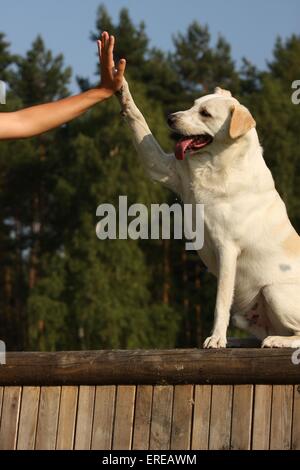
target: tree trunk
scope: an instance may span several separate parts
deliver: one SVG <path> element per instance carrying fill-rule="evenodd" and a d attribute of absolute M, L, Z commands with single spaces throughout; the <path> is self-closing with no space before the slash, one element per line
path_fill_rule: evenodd
<path fill-rule="evenodd" d="M 163 257 L 164 255 L 163 262 L 163 304 L 168 305 L 169 305 L 170 301 L 170 274 L 171 270 L 170 265 L 170 240 L 163 240 Z"/>
<path fill-rule="evenodd" d="M 203 338 L 202 324 L 201 317 L 201 305 L 199 301 L 197 300 L 200 296 L 200 291 L 201 285 L 200 276 L 201 268 L 199 264 L 200 263 L 196 261 L 195 266 L 195 288 L 196 294 L 195 292 L 196 298 L 195 309 L 196 331 L 196 336 L 197 346 L 200 347 L 202 346 Z M 199 297 L 198 296 L 198 291 L 199 293 Z"/>
<path fill-rule="evenodd" d="M 187 255 L 186 251 L 184 246 L 183 245 L 181 258 L 182 264 L 182 282 L 183 304 L 183 310 L 185 322 L 185 330 L 186 346 L 189 346 L 191 343 L 191 324 L 189 316 L 190 304 L 188 293 L 188 274 Z"/>

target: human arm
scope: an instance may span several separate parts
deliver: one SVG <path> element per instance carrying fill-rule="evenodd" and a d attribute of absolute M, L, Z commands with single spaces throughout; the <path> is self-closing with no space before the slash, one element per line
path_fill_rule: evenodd
<path fill-rule="evenodd" d="M 13 112 L 5 113 L 0 113 L 0 139 L 14 139 L 34 136 L 55 128 L 81 115 L 93 106 L 111 96 L 121 88 L 126 62 L 124 59 L 120 60 L 116 70 L 113 59 L 114 38 L 104 31 L 101 40 L 98 41 L 99 55 L 101 66 L 101 82 L 99 87 L 91 89 L 77 95 L 68 97 L 54 102 L 34 106 Z"/>

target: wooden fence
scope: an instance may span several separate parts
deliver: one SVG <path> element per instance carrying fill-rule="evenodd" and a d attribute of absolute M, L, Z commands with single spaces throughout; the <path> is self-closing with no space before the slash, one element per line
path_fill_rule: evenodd
<path fill-rule="evenodd" d="M 291 360 L 292 350 L 228 349 L 222 350 L 106 351 L 39 353 L 7 353 L 7 365 L 0 365 L 0 449 L 149 449 L 153 450 L 220 449 L 300 449 L 300 365 L 294 365 Z"/>

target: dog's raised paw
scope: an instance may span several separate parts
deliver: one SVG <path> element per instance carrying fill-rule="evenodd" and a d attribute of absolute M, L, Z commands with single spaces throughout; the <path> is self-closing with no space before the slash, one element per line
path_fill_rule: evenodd
<path fill-rule="evenodd" d="M 121 88 L 117 91 L 118 96 L 124 97 L 128 96 L 130 92 L 129 91 L 129 87 L 128 83 L 124 78 L 123 81 Z"/>
<path fill-rule="evenodd" d="M 130 93 L 128 84 L 126 80 L 124 79 L 123 78 L 123 83 L 121 88 L 116 92 L 116 95 L 119 100 L 122 107 L 122 111 L 126 116 L 126 110 L 130 101 Z"/>
<path fill-rule="evenodd" d="M 203 348 L 209 349 L 210 348 L 226 348 L 226 344 L 227 344 L 226 338 L 219 336 L 215 335 L 211 335 L 213 336 L 209 337 L 204 341 Z"/>

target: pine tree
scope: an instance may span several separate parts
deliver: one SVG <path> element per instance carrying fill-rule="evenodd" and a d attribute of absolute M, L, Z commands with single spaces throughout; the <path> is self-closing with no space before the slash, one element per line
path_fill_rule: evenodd
<path fill-rule="evenodd" d="M 230 46 L 224 38 L 220 35 L 215 46 L 211 47 L 211 38 L 207 24 L 203 26 L 195 20 L 188 28 L 186 34 L 179 33 L 173 37 L 175 49 L 173 56 L 173 60 L 185 90 L 191 94 L 191 97 L 199 97 L 200 94 L 206 94 L 213 91 L 216 86 L 220 86 L 224 88 L 229 88 L 235 93 L 238 87 L 238 78 L 232 58 Z"/>
<path fill-rule="evenodd" d="M 6 82 L 9 82 L 11 77 L 11 67 L 15 62 L 17 57 L 16 55 L 12 55 L 9 48 L 10 48 L 10 44 L 6 39 L 4 33 L 0 33 L 0 79 Z"/>
<path fill-rule="evenodd" d="M 206 273 L 196 253 L 185 251 L 184 241 L 144 240 L 99 240 L 96 236 L 96 207 L 102 203 L 112 203 L 117 208 L 119 195 L 127 195 L 129 204 L 142 202 L 150 209 L 150 203 L 178 202 L 175 196 L 149 180 L 131 142 L 131 132 L 121 120 L 117 100 L 111 99 L 96 107 L 81 118 L 39 138 L 0 143 L 0 207 L 1 215 L 0 238 L 0 306 L 1 312 L 0 337 L 5 340 L 9 349 L 27 349 L 50 350 L 61 349 L 157 347 L 184 347 L 199 346 L 211 328 L 215 298 L 216 280 Z M 266 71 L 259 70 L 245 58 L 240 72 L 236 70 L 227 41 L 221 37 L 212 45 L 208 27 L 194 21 L 185 32 L 174 36 L 175 53 L 166 53 L 156 48 L 150 48 L 144 24 L 134 25 L 126 8 L 121 11 L 118 21 L 114 23 L 104 7 L 99 8 L 93 40 L 105 29 L 118 36 L 117 54 L 126 56 L 128 62 L 127 75 L 134 98 L 146 118 L 153 133 L 166 151 L 171 151 L 174 145 L 166 124 L 166 114 L 191 107 L 194 98 L 211 91 L 218 85 L 230 89 L 253 113 L 265 152 L 265 157 L 275 177 L 277 186 L 287 204 L 295 226 L 300 229 L 300 166 L 298 128 L 300 107 L 291 103 L 291 82 L 298 78 L 300 38 L 293 35 L 285 41 L 277 39 L 273 57 Z M 24 57 L 12 56 L 5 35 L 0 34 L 0 79 L 6 80 L 10 86 L 7 106 L 0 109 L 10 110 L 67 96 L 71 70 L 64 65 L 62 55 L 54 57 L 39 36 Z M 90 87 L 90 80 L 79 78 L 81 88 Z M 96 65 L 95 87 L 99 81 L 99 69 Z"/>
<path fill-rule="evenodd" d="M 35 295 L 34 289 L 40 281 L 45 282 L 41 277 L 42 258 L 47 255 L 47 247 L 43 240 L 47 232 L 47 215 L 49 194 L 46 190 L 49 174 L 47 170 L 47 164 L 56 145 L 59 145 L 54 132 L 34 139 L 12 142 L 1 143 L 2 188 L 1 205 L 9 238 L 11 259 L 15 264 L 14 277 L 10 276 L 13 294 L 10 319 L 11 324 L 16 323 L 20 325 L 18 329 L 18 338 L 14 340 L 17 348 L 23 348 L 30 344 L 28 333 L 28 328 L 33 331 L 31 312 L 38 310 L 31 295 Z M 70 77 L 70 69 L 62 70 L 63 62 L 62 56 L 52 57 L 51 52 L 46 49 L 42 39 L 38 37 L 34 42 L 31 49 L 24 58 L 18 57 L 16 64 L 16 70 L 10 77 L 11 94 L 16 97 L 16 107 L 30 105 L 48 101 L 65 96 L 68 92 L 66 85 Z M 43 316 L 47 309 L 40 308 L 40 317 L 35 326 L 41 333 L 45 330 Z M 40 296 L 37 300 L 41 308 Z"/>
<path fill-rule="evenodd" d="M 153 266 L 149 265 L 145 250 L 151 250 L 153 256 L 157 244 L 148 241 L 143 243 L 129 240 L 112 240 L 100 241 L 95 236 L 95 227 L 97 220 L 94 216 L 96 207 L 101 203 L 112 203 L 117 208 L 119 195 L 128 196 L 128 205 L 136 202 L 148 204 L 161 201 L 162 189 L 148 180 L 132 145 L 130 132 L 120 119 L 115 118 L 120 115 L 118 102 L 111 100 L 92 111 L 80 124 L 81 134 L 74 142 L 71 152 L 73 165 L 67 176 L 69 180 L 66 187 L 75 183 L 77 177 L 80 182 L 76 187 L 76 199 L 80 208 L 77 212 L 76 232 L 65 244 L 67 262 L 71 275 L 68 279 L 68 288 L 75 292 L 74 302 L 70 299 L 70 310 L 76 319 L 73 323 L 82 336 L 82 346 L 95 347 L 100 344 L 104 347 L 136 347 L 140 345 L 147 347 L 154 347 L 163 344 L 170 347 L 174 344 L 177 327 L 177 313 L 168 305 L 160 305 L 152 294 L 152 272 Z M 136 86 L 137 99 L 150 117 L 150 125 L 161 134 L 163 128 L 160 108 L 146 104 L 142 86 Z M 78 287 L 72 287 L 75 279 L 74 269 L 78 269 Z M 161 335 L 153 334 L 159 324 Z"/>
<path fill-rule="evenodd" d="M 269 64 L 269 69 L 259 75 L 259 87 L 245 98 L 245 102 L 253 112 L 257 122 L 257 127 L 264 150 L 265 158 L 274 175 L 277 187 L 288 207 L 290 216 L 299 229 L 300 194 L 299 189 L 299 165 L 300 160 L 298 140 L 298 123 L 300 119 L 300 107 L 292 103 L 291 96 L 293 91 L 291 87 L 300 65 L 299 53 L 300 47 L 300 37 L 293 35 L 284 42 L 280 38 L 276 41 L 274 52 L 274 59 Z"/>
<path fill-rule="evenodd" d="M 116 61 L 125 56 L 131 72 L 131 76 L 136 80 L 142 79 L 142 73 L 146 60 L 146 54 L 148 47 L 148 39 L 145 32 L 145 25 L 142 21 L 138 26 L 134 25 L 129 15 L 128 9 L 124 8 L 120 10 L 118 24 L 113 24 L 112 20 L 107 11 L 105 6 L 101 5 L 98 10 L 96 21 L 96 32 L 91 33 L 90 37 L 94 41 L 100 37 L 102 32 L 106 30 L 115 35 L 118 39 L 115 50 Z M 100 70 L 98 66 L 96 70 Z"/>
<path fill-rule="evenodd" d="M 10 162 L 8 157 L 10 157 L 9 144 L 5 142 L 1 142 L 0 149 L 0 180 L 1 184 L 0 199 L 0 214 L 1 218 L 0 233 L 0 339 L 7 339 L 7 348 L 13 346 L 16 348 L 21 348 L 21 339 L 23 331 L 22 324 L 21 311 L 19 305 L 19 299 L 23 292 L 22 286 L 20 240 L 20 227 L 17 222 L 16 211 L 12 212 L 11 207 L 13 201 L 5 191 L 6 187 L 10 186 L 13 182 L 10 177 Z M 11 84 L 12 74 L 12 67 L 18 57 L 10 52 L 9 43 L 6 39 L 4 34 L 0 32 L 0 79 L 5 81 L 9 85 Z M 8 111 L 13 107 L 12 101 L 16 104 L 15 100 L 12 93 L 8 91 L 6 105 L 1 105 L 1 110 Z M 16 323 L 20 324 L 19 328 L 16 328 Z M 18 315 L 14 315 L 17 310 Z"/>

